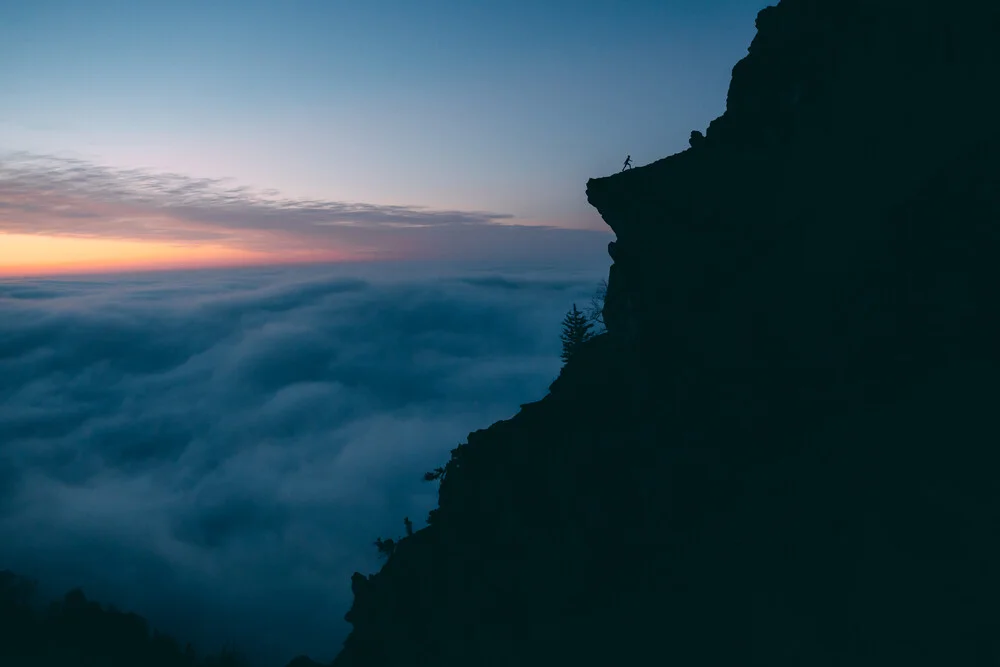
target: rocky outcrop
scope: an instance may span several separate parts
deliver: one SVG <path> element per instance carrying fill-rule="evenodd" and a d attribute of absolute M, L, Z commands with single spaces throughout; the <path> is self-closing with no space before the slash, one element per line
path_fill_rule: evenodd
<path fill-rule="evenodd" d="M 1000 367 L 1000 168 L 996 72 L 1000 62 L 1000 7 L 987 3 L 866 0 L 786 0 L 761 12 L 749 54 L 734 67 L 725 113 L 678 155 L 588 183 L 587 196 L 616 234 L 604 314 L 608 332 L 586 344 L 564 368 L 544 399 L 468 438 L 445 467 L 429 527 L 402 539 L 379 574 L 354 578 L 353 631 L 335 662 L 336 667 L 415 665 L 631 664 L 641 660 L 675 665 L 994 664 L 1000 660 L 998 623 L 1000 494 L 994 481 L 1000 428 L 994 419 Z"/>

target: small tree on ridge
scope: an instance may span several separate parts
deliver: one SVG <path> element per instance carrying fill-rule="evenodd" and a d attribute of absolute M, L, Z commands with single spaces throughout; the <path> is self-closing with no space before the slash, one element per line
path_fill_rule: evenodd
<path fill-rule="evenodd" d="M 561 358 L 564 363 L 568 361 L 578 349 L 579 345 L 591 338 L 593 324 L 588 318 L 586 314 L 579 311 L 575 303 L 565 317 L 562 324 L 563 331 L 561 335 L 562 345 L 562 351 Z"/>

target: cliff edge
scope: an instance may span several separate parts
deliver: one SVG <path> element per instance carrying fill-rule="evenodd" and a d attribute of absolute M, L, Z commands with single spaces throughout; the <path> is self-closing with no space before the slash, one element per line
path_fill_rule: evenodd
<path fill-rule="evenodd" d="M 609 332 L 588 342 L 564 368 L 545 397 L 456 447 L 440 478 L 439 508 L 431 512 L 428 527 L 402 539 L 379 573 L 353 576 L 352 629 L 335 667 L 573 664 L 778 665 L 993 664 L 1000 662 L 1000 570 L 1000 491 L 996 485 L 1000 348 L 1000 184 L 999 7 L 994 3 L 865 0 L 784 0 L 758 14 L 756 38 L 733 72 L 725 113 L 691 138 L 691 148 L 655 163 L 587 183 L 587 196 L 616 234 L 604 314 Z"/>

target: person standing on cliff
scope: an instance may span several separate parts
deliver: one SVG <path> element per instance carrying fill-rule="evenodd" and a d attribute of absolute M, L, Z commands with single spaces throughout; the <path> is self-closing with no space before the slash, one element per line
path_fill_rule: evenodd
<path fill-rule="evenodd" d="M 632 168 L 631 159 L 630 155 L 627 155 L 626 159 L 623 166 L 622 171 L 623 173 L 626 169 L 630 169 Z"/>

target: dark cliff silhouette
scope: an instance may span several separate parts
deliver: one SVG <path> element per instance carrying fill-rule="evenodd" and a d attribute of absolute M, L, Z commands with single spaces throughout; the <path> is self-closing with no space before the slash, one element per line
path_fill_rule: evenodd
<path fill-rule="evenodd" d="M 616 234 L 604 310 L 606 333 L 581 343 L 543 399 L 467 439 L 428 480 L 440 482 L 439 503 L 425 528 L 399 540 L 377 575 L 353 575 L 354 604 L 346 618 L 353 626 L 335 667 L 499 665 L 776 665 L 999 664 L 1000 642 L 997 454 L 1000 345 L 997 289 L 1000 284 L 1000 105 L 995 86 L 1000 59 L 1000 9 L 995 3 L 858 0 L 785 0 L 760 12 L 749 54 L 734 67 L 725 113 L 690 138 L 691 149 L 657 162 L 588 182 L 587 196 Z"/>

